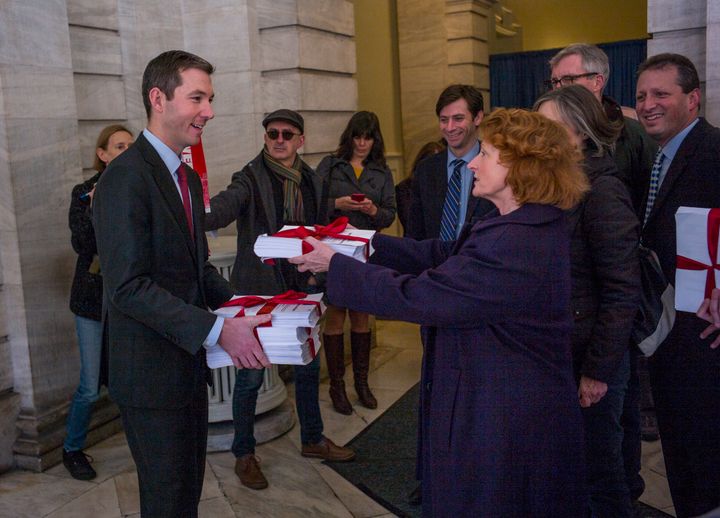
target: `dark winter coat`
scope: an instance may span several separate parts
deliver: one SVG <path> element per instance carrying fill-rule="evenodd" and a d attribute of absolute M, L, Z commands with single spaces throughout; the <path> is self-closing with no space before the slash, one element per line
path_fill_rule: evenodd
<path fill-rule="evenodd" d="M 523 517 L 578 517 L 584 515 L 583 429 L 571 364 L 571 342 L 569 238 L 563 212 L 553 207 L 528 204 L 504 216 L 490 215 L 471 227 L 467 224 L 456 243 L 375 236 L 373 264 L 365 264 L 335 253 L 328 272 L 328 294 L 331 304 L 421 324 L 425 346 L 422 376 L 420 431 L 424 516 Z"/>
<path fill-rule="evenodd" d="M 101 321 L 103 287 L 103 280 L 99 270 L 99 263 L 96 258 L 94 266 L 93 261 L 97 254 L 97 248 L 94 230 L 91 218 L 90 198 L 81 198 L 94 188 L 99 178 L 101 173 L 98 173 L 86 181 L 75 186 L 72 191 L 69 213 L 69 225 L 71 232 L 71 240 L 72 246 L 78 256 L 70 294 L 70 308 L 73 313 L 79 316 L 97 321 Z M 95 273 L 91 273 L 91 264 Z"/>
<path fill-rule="evenodd" d="M 255 254 L 253 250 L 256 239 L 261 234 L 271 234 L 280 230 L 284 223 L 280 219 L 271 177 L 274 173 L 266 168 L 261 152 L 240 171 L 233 174 L 231 182 L 225 190 L 212 197 L 210 201 L 211 212 L 205 215 L 205 230 L 213 230 L 224 227 L 237 220 L 237 253 L 231 276 L 231 285 L 244 294 L 271 295 L 281 293 L 289 289 L 304 289 L 291 280 L 297 277 L 297 268 L 290 265 L 284 260 L 277 260 L 274 265 L 265 264 Z M 304 222 L 308 225 L 327 223 L 326 208 L 327 195 L 322 181 L 308 165 L 302 162 L 301 167 L 303 188 L 313 195 L 316 211 L 313 217 Z M 301 275 L 306 279 L 310 275 Z"/>
<path fill-rule="evenodd" d="M 574 367 L 577 377 L 583 375 L 607 383 L 616 370 L 628 347 L 631 328 L 638 307 L 640 291 L 640 280 L 638 256 L 639 226 L 627 188 L 618 177 L 615 164 L 610 156 L 594 157 L 592 149 L 585 153 L 584 170 L 591 183 L 591 189 L 582 202 L 568 213 L 568 222 L 571 235 L 572 305 L 575 324 L 572 337 Z"/>
<path fill-rule="evenodd" d="M 357 178 L 351 164 L 346 160 L 330 155 L 322 160 L 317 168 L 317 174 L 328 184 L 328 214 L 330 220 L 340 216 L 348 216 L 350 224 L 361 229 L 380 230 L 389 226 L 393 223 L 396 213 L 396 207 L 394 183 L 391 171 L 387 168 L 371 162 L 366 164 L 361 175 Z M 335 200 L 340 197 L 348 196 L 354 193 L 362 193 L 374 203 L 378 208 L 376 215 L 372 217 L 359 211 L 341 211 L 335 209 Z"/>

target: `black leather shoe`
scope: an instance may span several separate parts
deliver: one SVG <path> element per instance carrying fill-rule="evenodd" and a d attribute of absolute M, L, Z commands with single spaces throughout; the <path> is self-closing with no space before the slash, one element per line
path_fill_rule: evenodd
<path fill-rule="evenodd" d="M 88 456 L 81 450 L 70 452 L 63 450 L 63 463 L 66 468 L 73 478 L 80 480 L 89 480 L 94 479 L 97 475 L 95 471 L 88 460 L 93 461 L 92 457 Z"/>

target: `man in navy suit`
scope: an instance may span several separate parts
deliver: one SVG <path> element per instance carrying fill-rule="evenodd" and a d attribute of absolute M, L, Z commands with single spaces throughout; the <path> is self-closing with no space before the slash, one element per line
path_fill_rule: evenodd
<path fill-rule="evenodd" d="M 179 156 L 185 147 L 198 143 L 205 125 L 214 115 L 210 104 L 214 95 L 210 76 L 214 67 L 202 58 L 182 51 L 168 51 L 149 61 L 141 84 L 149 124 L 132 147 L 112 163 L 99 181 L 94 199 L 93 217 L 104 285 L 103 321 L 105 341 L 109 351 L 109 392 L 119 406 L 128 443 L 137 467 L 142 517 L 197 517 L 204 472 L 207 437 L 207 384 L 209 377 L 204 346 L 218 344 L 228 352 L 238 368 L 260 368 L 270 365 L 252 331 L 256 325 L 269 320 L 269 316 L 225 319 L 214 316 L 207 308 L 217 308 L 234 294 L 230 286 L 208 261 L 208 250 L 204 232 L 202 188 L 197 174 L 181 164 Z"/>
<path fill-rule="evenodd" d="M 660 54 L 650 58 L 640 65 L 637 87 L 637 114 L 647 133 L 661 146 L 652 173 L 646 178 L 644 188 L 645 221 L 642 232 L 642 243 L 656 252 L 663 270 L 669 282 L 675 284 L 676 258 L 676 235 L 675 214 L 679 206 L 714 208 L 720 206 L 720 130 L 699 116 L 701 96 L 698 74 L 692 62 L 684 56 L 673 54 Z M 670 490 L 678 517 L 697 516 L 720 506 L 720 349 L 711 347 L 711 341 L 700 336 L 707 324 L 691 313 L 678 312 L 674 325 L 668 337 L 649 360 L 650 375 Z"/>
<path fill-rule="evenodd" d="M 480 144 L 477 138 L 477 130 L 483 118 L 483 99 L 481 91 L 470 85 L 453 84 L 447 87 L 440 95 L 436 104 L 436 111 L 439 121 L 440 131 L 448 146 L 447 151 L 435 154 L 419 163 L 414 174 L 410 215 L 406 236 L 419 240 L 441 237 L 444 214 L 447 210 L 452 194 L 448 187 L 458 160 L 463 160 L 460 165 L 459 208 L 458 218 L 450 222 L 453 231 L 446 238 L 452 240 L 456 239 L 464 223 L 482 216 L 495 207 L 491 202 L 470 195 L 473 183 L 472 173 L 466 166 L 479 152 Z"/>

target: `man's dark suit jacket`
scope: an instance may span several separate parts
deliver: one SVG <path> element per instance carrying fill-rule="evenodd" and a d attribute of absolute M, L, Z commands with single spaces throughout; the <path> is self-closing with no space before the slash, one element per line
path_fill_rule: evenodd
<path fill-rule="evenodd" d="M 405 235 L 418 240 L 434 238 L 439 238 L 444 204 L 447 190 L 447 164 L 449 149 L 444 152 L 435 154 L 420 162 L 414 173 L 412 185 L 412 197 L 409 220 Z M 469 194 L 465 223 L 472 222 L 496 207 L 490 201 L 480 198 L 476 198 Z"/>
<path fill-rule="evenodd" d="M 217 318 L 206 309 L 216 307 L 229 299 L 233 293 L 229 285 L 208 261 L 208 249 L 204 231 L 202 185 L 194 172 L 187 175 L 193 210 L 195 237 L 191 238 L 180 196 L 171 174 L 158 154 L 142 134 L 132 146 L 112 162 L 99 181 L 94 199 L 93 216 L 104 283 L 104 322 L 109 348 L 109 389 L 111 397 L 120 405 L 145 408 L 182 408 L 191 398 L 191 390 L 199 385 L 192 381 L 199 373 L 206 373 L 204 349 L 202 345 Z"/>
<path fill-rule="evenodd" d="M 670 489 L 678 516 L 694 516 L 702 514 L 720 505 L 720 450 L 717 445 L 720 440 L 720 349 L 710 349 L 710 339 L 702 340 L 698 337 L 707 324 L 692 313 L 677 312 L 676 321 L 668 337 L 649 360 L 650 374 Z M 651 213 L 642 233 L 642 242 L 656 252 L 667 279 L 674 285 L 676 266 L 676 233 L 675 214 L 679 206 L 710 208 L 720 207 L 720 130 L 701 119 L 683 141 L 674 158 L 661 185 Z M 644 188 L 644 201 L 647 197 L 649 173 Z"/>

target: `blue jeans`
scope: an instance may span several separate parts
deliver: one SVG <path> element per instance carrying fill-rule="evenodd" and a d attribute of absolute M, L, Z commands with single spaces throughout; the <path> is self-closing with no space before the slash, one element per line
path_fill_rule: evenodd
<path fill-rule="evenodd" d="M 79 385 L 73 397 L 66 423 L 66 437 L 63 448 L 67 451 L 80 451 L 84 446 L 94 403 L 98 400 L 99 379 L 102 349 L 102 326 L 101 322 L 75 315 L 81 369 Z"/>
<path fill-rule="evenodd" d="M 624 400 L 630 371 L 629 354 L 626 352 L 621 364 L 609 382 L 606 395 L 596 404 L 582 409 L 585 431 L 587 474 L 591 514 L 592 518 L 630 518 L 633 512 L 626 480 L 622 450 L 624 434 L 620 421 L 623 412 Z"/>
<path fill-rule="evenodd" d="M 255 411 L 258 391 L 263 381 L 264 369 L 242 369 L 236 371 L 236 379 L 233 394 L 233 420 L 235 431 L 232 447 L 233 454 L 238 457 L 255 452 L 256 442 L 254 436 Z M 319 383 L 320 355 L 307 365 L 294 365 L 296 407 L 301 429 L 301 443 L 306 444 L 313 444 L 322 440 L 323 426 L 319 405 Z"/>

